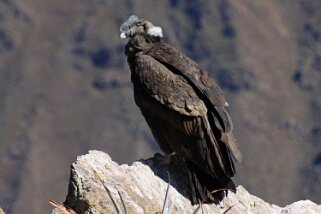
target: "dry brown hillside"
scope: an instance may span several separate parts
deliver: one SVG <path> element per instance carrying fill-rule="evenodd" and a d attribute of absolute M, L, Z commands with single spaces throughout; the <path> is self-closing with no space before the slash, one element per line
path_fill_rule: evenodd
<path fill-rule="evenodd" d="M 238 169 L 237 181 L 252 193 L 271 203 L 282 205 L 298 200 L 308 198 L 320 204 L 321 173 L 321 2 L 317 0 L 275 0 L 263 1 L 249 0 L 237 1 L 225 0 L 165 1 L 101 0 L 83 1 L 61 0 L 50 1 L 30 0 L 1 0 L 0 5 L 0 201 L 0 206 L 12 213 L 19 213 L 28 209 L 29 213 L 47 213 L 50 209 L 48 199 L 64 200 L 69 173 L 69 166 L 77 155 L 84 154 L 90 149 L 102 150 L 109 153 L 115 161 L 123 163 L 152 156 L 158 149 L 148 128 L 133 100 L 130 74 L 123 52 L 124 43 L 119 38 L 119 26 L 130 14 L 135 14 L 163 27 L 165 39 L 206 68 L 212 77 L 216 78 L 224 91 L 229 102 L 237 139 L 245 158 L 243 167 Z"/>

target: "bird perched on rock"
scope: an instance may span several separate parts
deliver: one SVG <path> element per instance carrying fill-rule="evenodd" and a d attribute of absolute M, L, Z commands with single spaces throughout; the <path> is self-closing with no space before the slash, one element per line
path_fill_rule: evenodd
<path fill-rule="evenodd" d="M 186 165 L 189 175 L 192 191 L 191 202 L 195 204 L 200 202 L 205 203 L 219 202 L 228 190 L 236 191 L 235 185 L 231 178 L 235 175 L 234 159 L 241 162 L 241 155 L 237 147 L 232 133 L 233 127 L 231 119 L 225 108 L 227 103 L 221 90 L 214 80 L 208 76 L 208 72 L 195 62 L 170 45 L 163 42 L 162 28 L 154 25 L 150 22 L 133 15 L 120 26 L 121 39 L 129 39 L 124 49 L 131 72 L 131 79 L 133 84 L 135 101 L 142 113 L 160 147 L 165 154 L 163 161 L 170 159 L 174 155 L 180 157 Z"/>

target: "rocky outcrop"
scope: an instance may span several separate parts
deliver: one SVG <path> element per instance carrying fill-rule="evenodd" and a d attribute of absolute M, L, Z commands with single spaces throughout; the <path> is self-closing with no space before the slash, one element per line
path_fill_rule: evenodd
<path fill-rule="evenodd" d="M 98 151 L 89 151 L 89 154 L 78 157 L 76 161 L 72 165 L 68 194 L 63 206 L 68 207 L 79 213 L 125 213 L 124 210 L 131 214 L 152 213 L 160 213 L 165 206 L 165 213 L 201 213 L 201 208 L 196 205 L 192 206 L 188 198 L 190 191 L 184 167 L 178 166 L 172 166 L 168 167 L 160 166 L 151 159 L 134 162 L 132 165 L 119 165 L 111 160 L 108 154 Z M 246 191 L 242 186 L 238 186 L 236 194 L 229 192 L 228 195 L 220 204 L 204 205 L 202 207 L 204 213 L 228 213 L 230 214 L 243 213 L 321 213 L 321 205 L 318 205 L 308 200 L 299 201 L 282 208 L 273 204 L 268 203 Z M 61 207 L 53 210 L 52 214 L 59 214 L 64 213 Z M 163 202 L 167 192 L 166 203 Z M 170 185 L 167 184 L 170 178 Z"/>

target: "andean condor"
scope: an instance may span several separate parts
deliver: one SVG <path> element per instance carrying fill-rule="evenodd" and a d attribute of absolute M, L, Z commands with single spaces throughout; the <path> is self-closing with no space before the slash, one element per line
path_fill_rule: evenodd
<path fill-rule="evenodd" d="M 241 162 L 241 155 L 237 147 L 232 133 L 233 127 L 231 119 L 225 108 L 227 103 L 221 90 L 214 80 L 208 76 L 208 72 L 195 62 L 170 45 L 162 41 L 162 29 L 145 20 L 133 15 L 126 22 L 122 24 L 120 30 L 122 39 L 129 38 L 128 42 L 125 48 L 125 52 L 131 72 L 131 78 L 133 85 L 135 102 L 140 109 L 160 147 L 167 157 L 173 154 L 182 158 L 186 164 L 193 193 L 191 200 L 192 204 L 218 202 L 223 198 L 227 190 L 236 191 L 235 185 L 231 178 L 235 175 L 234 159 Z"/>

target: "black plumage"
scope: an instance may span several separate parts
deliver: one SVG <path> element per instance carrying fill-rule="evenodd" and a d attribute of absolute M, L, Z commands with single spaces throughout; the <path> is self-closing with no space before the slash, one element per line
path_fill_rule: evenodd
<path fill-rule="evenodd" d="M 132 16 L 121 26 L 122 38 L 130 38 L 124 50 L 131 72 L 131 79 L 133 83 L 135 102 L 140 109 L 161 149 L 167 154 L 175 153 L 184 159 L 188 170 L 193 192 L 191 199 L 192 204 L 200 202 L 208 203 L 221 200 L 226 190 L 237 191 L 231 178 L 236 174 L 232 156 L 239 162 L 242 156 L 237 148 L 232 132 L 233 128 L 232 122 L 225 108 L 226 100 L 221 90 L 214 80 L 208 76 L 207 72 L 192 60 L 185 56 L 178 50 L 162 41 L 160 28 L 145 20 L 139 20 L 136 16 Z"/>

